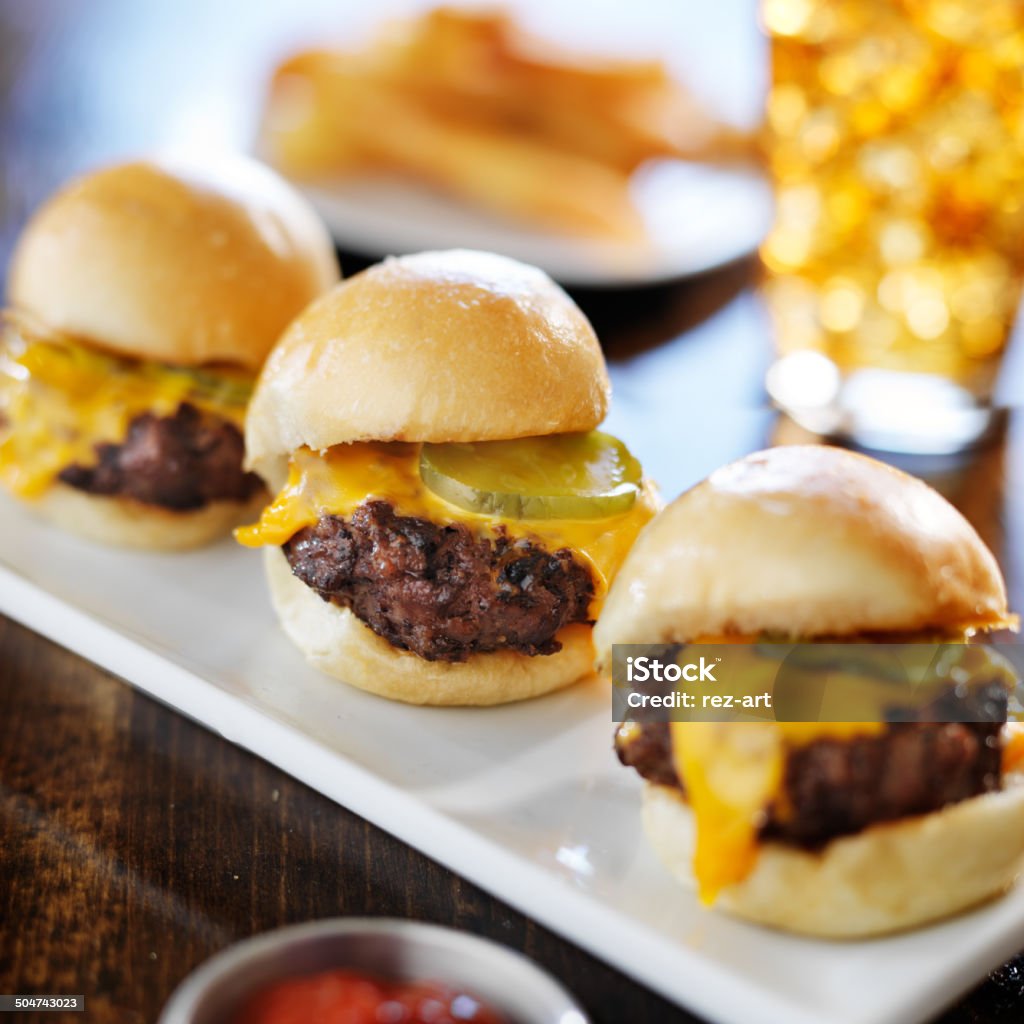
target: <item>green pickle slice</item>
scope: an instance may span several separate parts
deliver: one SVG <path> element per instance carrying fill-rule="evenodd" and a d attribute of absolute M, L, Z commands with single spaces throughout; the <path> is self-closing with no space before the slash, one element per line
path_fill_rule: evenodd
<path fill-rule="evenodd" d="M 581 519 L 602 518 L 629 512 L 638 497 L 642 475 L 641 466 L 621 441 L 605 433 L 595 431 L 500 441 L 422 445 L 419 475 L 428 489 L 446 501 L 470 512 L 516 519 Z"/>

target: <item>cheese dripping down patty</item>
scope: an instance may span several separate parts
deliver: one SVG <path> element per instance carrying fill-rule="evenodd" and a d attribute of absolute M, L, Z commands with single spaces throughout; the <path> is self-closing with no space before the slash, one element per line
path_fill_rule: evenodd
<path fill-rule="evenodd" d="M 712 904 L 723 888 L 742 881 L 753 869 L 757 859 L 759 836 L 770 806 L 785 815 L 784 784 L 786 761 L 790 750 L 822 739 L 845 740 L 882 734 L 888 726 L 884 721 L 856 722 L 671 722 L 670 733 L 673 764 L 694 817 L 695 841 L 693 868 L 701 901 Z M 977 682 L 1002 681 L 1009 692 L 1018 681 L 1009 664 L 985 646 L 964 644 L 957 663 Z M 1013 722 L 1004 727 L 1003 772 L 1024 770 L 1024 725 Z M 725 642 L 721 636 L 699 642 Z"/>
<path fill-rule="evenodd" d="M 159 417 L 172 415 L 184 401 L 242 428 L 254 377 L 239 369 L 223 367 L 185 368 L 110 354 L 75 339 L 49 334 L 8 312 L 0 341 L 0 481 L 17 496 L 28 499 L 41 496 L 64 468 L 72 464 L 96 465 L 96 444 L 123 442 L 133 418 L 149 412 Z"/>
<path fill-rule="evenodd" d="M 424 518 L 441 525 L 463 523 L 485 536 L 495 537 L 503 530 L 510 536 L 532 538 L 551 551 L 567 548 L 582 559 L 592 572 L 596 595 L 590 611 L 595 616 L 608 587 L 640 531 L 658 510 L 658 501 L 652 487 L 643 485 L 631 510 L 601 519 L 516 519 L 470 512 L 444 501 L 425 486 L 419 472 L 420 444 L 401 442 L 364 442 L 338 445 L 319 453 L 303 447 L 292 454 L 286 485 L 264 511 L 258 523 L 235 531 L 238 541 L 248 547 L 281 546 L 299 531 L 327 515 L 348 516 L 365 500 L 388 501 L 399 515 Z"/>
<path fill-rule="evenodd" d="M 1004 726 L 1003 737 L 1002 769 L 1005 774 L 1017 772 L 1024 772 L 1024 723 L 1012 722 Z"/>

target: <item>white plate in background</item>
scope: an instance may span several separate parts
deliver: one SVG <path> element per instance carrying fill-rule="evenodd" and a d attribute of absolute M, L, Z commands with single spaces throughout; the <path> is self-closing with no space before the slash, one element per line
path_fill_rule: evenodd
<path fill-rule="evenodd" d="M 596 680 L 536 701 L 494 709 L 428 709 L 396 704 L 346 687 L 309 669 L 278 629 L 264 591 L 259 555 L 226 542 L 205 551 L 180 555 L 137 554 L 95 548 L 34 521 L 7 500 L 0 502 L 0 611 L 121 676 L 140 689 L 194 718 L 435 858 L 596 955 L 705 1018 L 731 1024 L 911 1024 L 923 1020 L 1024 946 L 1024 886 L 995 903 L 944 924 L 897 937 L 860 943 L 818 942 L 768 931 L 704 910 L 660 868 L 640 833 L 638 777 L 618 765 L 611 750 L 610 695 Z"/>
<path fill-rule="evenodd" d="M 653 161 L 635 173 L 632 185 L 635 202 L 644 220 L 649 238 L 639 243 L 587 240 L 519 225 L 402 179 L 362 178 L 315 186 L 294 182 L 316 206 L 340 246 L 376 257 L 432 249 L 464 247 L 495 251 L 541 267 L 562 284 L 590 286 L 638 286 L 660 283 L 705 272 L 747 255 L 756 249 L 771 224 L 772 204 L 769 184 L 756 169 L 665 160 Z"/>

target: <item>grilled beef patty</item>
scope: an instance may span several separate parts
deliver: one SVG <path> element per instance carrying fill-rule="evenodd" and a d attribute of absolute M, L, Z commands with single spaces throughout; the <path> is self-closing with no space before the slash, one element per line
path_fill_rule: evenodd
<path fill-rule="evenodd" d="M 478 536 L 462 523 L 439 525 L 419 517 L 399 516 L 387 501 L 365 501 L 347 518 L 330 514 L 297 533 L 282 547 L 294 574 L 326 600 L 351 610 L 359 619 L 396 648 L 412 651 L 428 660 L 463 661 L 471 654 L 511 649 L 527 655 L 550 655 L 562 648 L 554 635 L 567 624 L 586 622 L 595 587 L 590 573 L 566 548 L 551 553 L 537 543 L 500 534 L 493 539 Z"/>
<path fill-rule="evenodd" d="M 119 444 L 107 443 L 95 445 L 98 460 L 95 466 L 69 465 L 60 472 L 59 480 L 75 488 L 96 495 L 125 497 L 145 504 L 181 511 L 198 509 L 214 501 L 246 502 L 260 490 L 262 483 L 257 475 L 243 471 L 244 442 L 240 430 L 233 424 L 186 402 L 181 404 L 172 416 L 162 417 L 147 412 L 132 419 L 125 440 Z"/>
<path fill-rule="evenodd" d="M 872 824 L 925 813 L 1000 788 L 1000 723 L 938 723 L 897 722 L 887 725 L 883 733 L 839 740 L 824 738 L 790 749 L 786 763 L 783 794 L 768 810 L 761 837 L 814 849 L 839 836 L 856 833 Z M 683 788 L 673 765 L 668 722 L 639 723 L 632 739 L 626 743 L 616 736 L 616 750 L 621 761 L 653 783 Z"/>

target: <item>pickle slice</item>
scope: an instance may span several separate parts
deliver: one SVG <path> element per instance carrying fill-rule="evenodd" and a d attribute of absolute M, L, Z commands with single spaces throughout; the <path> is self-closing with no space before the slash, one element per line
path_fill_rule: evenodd
<path fill-rule="evenodd" d="M 613 436 L 597 431 L 585 433 L 554 435 L 493 442 L 424 444 L 420 454 L 420 475 L 427 488 L 447 502 L 471 512 L 517 519 L 581 519 L 602 518 L 627 512 L 636 501 L 641 481 L 641 467 L 624 444 Z"/>
<path fill-rule="evenodd" d="M 172 373 L 181 377 L 191 385 L 190 390 L 197 399 L 204 399 L 220 404 L 246 406 L 250 400 L 254 385 L 253 378 L 239 371 L 229 368 L 187 368 L 176 367 L 163 369 L 162 373 Z M 161 371 L 159 365 L 155 370 L 158 375 Z"/>

